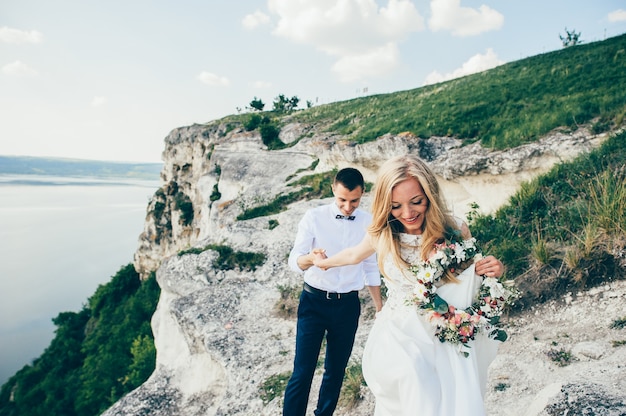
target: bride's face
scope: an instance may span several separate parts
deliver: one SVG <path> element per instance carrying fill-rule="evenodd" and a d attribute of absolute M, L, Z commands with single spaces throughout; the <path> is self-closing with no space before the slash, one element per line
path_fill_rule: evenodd
<path fill-rule="evenodd" d="M 418 235 L 422 233 L 424 221 L 424 216 L 428 208 L 429 201 L 425 194 L 421 185 L 416 179 L 411 178 L 397 184 L 392 190 L 391 197 L 392 202 L 391 207 L 391 213 L 394 218 L 401 222 L 404 228 L 405 233 Z"/>

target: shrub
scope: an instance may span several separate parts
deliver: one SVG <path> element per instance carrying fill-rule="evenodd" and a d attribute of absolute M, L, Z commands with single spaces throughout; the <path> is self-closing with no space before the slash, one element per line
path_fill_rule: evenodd
<path fill-rule="evenodd" d="M 154 275 L 142 282 L 131 263 L 121 268 L 107 284 L 101 284 L 80 312 L 61 312 L 53 321 L 57 327 L 54 338 L 43 354 L 30 365 L 25 366 L 0 389 L 0 415 L 44 415 L 87 416 L 99 414 L 125 394 L 142 384 L 154 370 L 155 356 L 150 321 L 158 300 L 160 291 Z"/>
<path fill-rule="evenodd" d="M 280 130 L 275 124 L 271 123 L 261 124 L 259 131 L 260 130 L 262 141 L 268 148 L 270 150 L 277 150 L 284 147 L 284 143 L 279 139 L 279 134 Z"/>
<path fill-rule="evenodd" d="M 181 211 L 181 217 L 182 225 L 187 226 L 191 224 L 194 218 L 194 209 L 190 197 L 180 191 L 175 194 L 174 200 L 176 208 Z"/>
<path fill-rule="evenodd" d="M 244 128 L 248 131 L 252 131 L 259 127 L 263 121 L 263 117 L 261 115 L 257 114 L 250 114 L 248 118 L 244 123 Z"/>
<path fill-rule="evenodd" d="M 551 349 L 548 351 L 546 353 L 550 360 L 556 363 L 558 366 L 563 367 L 568 365 L 575 359 L 571 353 L 571 351 L 570 351 L 563 348 L 559 349 Z"/>
<path fill-rule="evenodd" d="M 510 386 L 508 383 L 500 382 L 494 386 L 494 391 L 499 391 L 499 392 L 507 390 Z"/>
<path fill-rule="evenodd" d="M 221 197 L 221 193 L 219 192 L 219 188 L 217 182 L 213 187 L 213 188 L 212 192 L 210 196 L 210 201 L 212 202 L 220 199 Z"/>
<path fill-rule="evenodd" d="M 626 316 L 618 319 L 617 319 L 611 324 L 611 328 L 618 329 L 623 329 L 626 325 Z"/>
<path fill-rule="evenodd" d="M 255 271 L 257 267 L 263 264 L 266 259 L 266 255 L 262 253 L 245 252 L 239 251 L 234 251 L 230 246 L 211 244 L 203 247 L 196 247 L 181 251 L 177 254 L 180 256 L 187 254 L 199 254 L 207 250 L 212 250 L 218 252 L 218 257 L 213 262 L 213 267 L 220 270 L 232 270 L 236 268 L 241 271 L 246 270 Z"/>

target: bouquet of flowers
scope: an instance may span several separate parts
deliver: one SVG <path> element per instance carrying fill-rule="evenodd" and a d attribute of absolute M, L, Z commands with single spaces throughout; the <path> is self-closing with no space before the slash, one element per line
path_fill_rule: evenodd
<path fill-rule="evenodd" d="M 426 315 L 427 320 L 435 327 L 435 336 L 442 342 L 448 342 L 459 345 L 460 352 L 468 357 L 469 341 L 474 339 L 476 334 L 482 331 L 487 331 L 490 337 L 503 342 L 508 338 L 506 333 L 500 326 L 500 316 L 504 308 L 520 295 L 512 285 L 506 284 L 495 278 L 484 277 L 476 298 L 472 305 L 465 309 L 459 309 L 449 304 L 436 293 L 437 289 L 436 283 L 441 280 L 445 273 L 459 274 L 473 262 L 479 260 L 482 256 L 474 238 L 465 240 L 450 239 L 436 245 L 435 249 L 428 259 L 417 264 L 409 266 L 409 270 L 415 275 L 416 281 L 410 302 L 416 304 Z"/>

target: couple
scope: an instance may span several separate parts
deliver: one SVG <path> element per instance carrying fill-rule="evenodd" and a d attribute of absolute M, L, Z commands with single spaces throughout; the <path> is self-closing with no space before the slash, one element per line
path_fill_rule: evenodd
<path fill-rule="evenodd" d="M 412 265 L 423 264 L 444 239 L 459 234 L 465 241 L 471 237 L 466 225 L 452 216 L 447 209 L 434 174 L 418 157 L 402 156 L 389 160 L 380 168 L 375 186 L 371 215 L 358 209 L 364 189 L 363 176 L 353 167 L 337 172 L 332 188 L 335 199 L 333 203 L 309 210 L 300 221 L 295 242 L 288 261 L 291 268 L 304 273 L 304 285 L 298 310 L 294 371 L 285 391 L 283 416 L 305 415 L 312 380 L 324 335 L 327 341 L 323 376 L 315 415 L 332 415 L 337 404 L 346 366 L 350 357 L 360 314 L 359 290 L 367 285 L 377 310 L 377 317 L 367 341 L 362 360 L 363 375 L 376 400 L 375 414 L 380 416 L 419 415 L 433 416 L 484 415 L 483 398 L 487 369 L 496 352 L 497 342 L 482 334 L 460 343 L 466 350 L 460 351 L 459 342 L 443 342 L 447 336 L 443 330 L 434 331 L 433 322 L 442 321 L 441 298 L 461 311 L 471 304 L 484 279 L 498 277 L 503 273 L 503 264 L 491 255 L 476 261 L 457 277 L 446 271 L 440 279 L 428 282 L 420 276 L 430 269 L 414 269 Z M 380 272 L 385 279 L 388 297 L 383 308 L 380 289 Z M 438 306 L 425 315 L 417 309 L 427 303 Z M 416 290 L 417 281 L 426 285 Z M 410 304 L 416 298 L 422 302 Z M 455 340 L 461 331 L 455 331 Z"/>

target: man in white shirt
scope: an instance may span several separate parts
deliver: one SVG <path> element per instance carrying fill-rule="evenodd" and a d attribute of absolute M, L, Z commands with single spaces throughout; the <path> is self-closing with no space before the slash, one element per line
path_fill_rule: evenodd
<path fill-rule="evenodd" d="M 331 416 L 336 408 L 346 367 L 351 354 L 360 315 L 360 301 L 357 292 L 367 286 L 378 312 L 382 307 L 380 287 L 381 281 L 375 254 L 359 264 L 335 268 L 324 271 L 312 265 L 315 258 L 314 249 L 323 247 L 328 255 L 333 255 L 345 248 L 357 245 L 363 238 L 371 221 L 371 214 L 358 209 L 364 190 L 364 180 L 362 174 L 355 168 L 344 168 L 336 174 L 332 187 L 335 199 L 332 203 L 308 210 L 299 223 L 296 239 L 288 260 L 289 265 L 293 270 L 304 274 L 304 287 L 299 302 L 294 370 L 285 391 L 283 416 L 305 416 L 312 381 L 324 336 L 326 336 L 326 351 L 323 376 L 315 416 Z"/>

